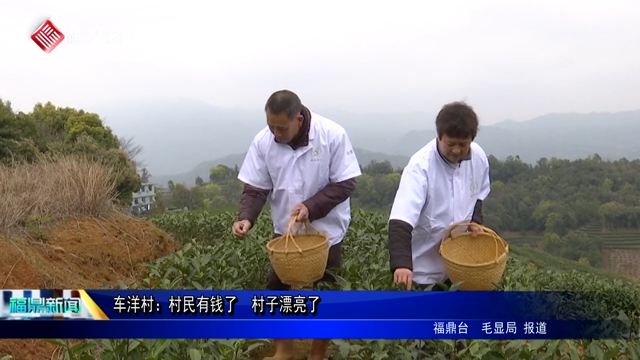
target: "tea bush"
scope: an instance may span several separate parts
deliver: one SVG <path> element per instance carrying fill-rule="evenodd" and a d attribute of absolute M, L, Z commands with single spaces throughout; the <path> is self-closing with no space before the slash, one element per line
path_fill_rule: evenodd
<path fill-rule="evenodd" d="M 165 289 L 263 289 L 268 261 L 264 243 L 273 236 L 269 213 L 263 213 L 248 237 L 242 241 L 233 238 L 230 230 L 235 215 L 231 213 L 222 214 L 181 212 L 161 215 L 150 219 L 184 245 L 181 250 L 150 264 L 147 277 L 139 284 L 121 284 L 121 287 Z M 608 359 L 640 359 L 637 331 L 633 331 L 628 339 L 595 341 L 583 340 L 490 341 L 484 340 L 463 341 L 466 346 L 464 350 L 456 350 L 455 341 L 379 340 L 333 340 L 333 359 Z M 586 271 L 562 271 L 552 268 L 540 268 L 515 256 L 510 257 L 505 275 L 499 286 L 499 290 L 587 290 L 589 311 L 605 316 L 622 318 L 632 323 L 634 330 L 638 328 L 640 292 L 638 285 L 625 280 L 608 278 Z M 58 345 L 68 348 L 69 359 L 89 359 L 98 354 L 101 360 L 118 359 L 248 359 L 257 358 L 256 350 L 267 344 L 266 340 L 112 340 L 92 341 L 72 346 L 59 340 Z M 343 269 L 338 273 L 341 288 L 348 290 L 393 290 L 399 288 L 393 285 L 388 265 L 386 217 L 379 213 L 354 210 L 352 224 L 344 243 Z M 567 269 L 572 266 L 567 260 Z"/>

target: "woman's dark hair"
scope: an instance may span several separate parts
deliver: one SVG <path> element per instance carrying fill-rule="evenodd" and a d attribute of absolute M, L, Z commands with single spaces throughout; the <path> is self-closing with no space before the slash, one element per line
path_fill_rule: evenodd
<path fill-rule="evenodd" d="M 445 105 L 437 115 L 435 124 L 438 136 L 440 138 L 444 135 L 453 138 L 468 138 L 475 139 L 478 132 L 478 128 L 479 124 L 477 116 L 472 107 L 463 102 L 454 102 Z"/>

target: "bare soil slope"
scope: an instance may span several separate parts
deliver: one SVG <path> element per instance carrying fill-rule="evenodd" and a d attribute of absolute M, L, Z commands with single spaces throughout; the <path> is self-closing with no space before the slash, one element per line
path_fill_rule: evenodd
<path fill-rule="evenodd" d="M 166 233 L 152 224 L 142 220 L 120 215 L 101 219 L 87 217 L 71 218 L 41 231 L 48 237 L 45 241 L 37 240 L 11 239 L 4 236 L 0 239 L 0 289 L 98 289 L 109 283 L 113 286 L 120 280 L 127 281 L 138 279 L 144 272 L 142 264 L 151 262 L 176 250 L 176 244 Z M 0 340 L 0 358 L 5 355 L 12 355 L 14 360 L 54 359 L 55 346 L 40 340 Z"/>

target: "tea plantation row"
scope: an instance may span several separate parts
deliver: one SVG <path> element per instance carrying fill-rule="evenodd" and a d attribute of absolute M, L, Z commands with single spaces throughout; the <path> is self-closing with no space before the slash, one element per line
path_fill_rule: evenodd
<path fill-rule="evenodd" d="M 602 243 L 603 249 L 624 249 L 635 250 L 640 249 L 640 232 L 636 231 L 620 230 L 611 230 L 603 232 L 601 223 L 593 223 L 579 228 L 578 231 L 582 232 L 592 239 L 599 239 Z M 538 245 L 542 241 L 543 235 L 516 235 L 509 238 L 510 243 L 518 245 L 528 244 L 532 246 Z"/>
<path fill-rule="evenodd" d="M 165 289 L 195 288 L 200 289 L 263 289 L 268 261 L 264 246 L 272 232 L 269 214 L 263 213 L 247 240 L 233 239 L 230 229 L 235 215 L 231 213 L 218 214 L 182 212 L 163 215 L 150 219 L 185 245 L 181 250 L 149 265 L 149 274 L 141 284 L 120 284 L 131 287 Z M 628 339 L 593 341 L 467 341 L 465 350 L 457 352 L 454 341 L 376 340 L 333 340 L 333 359 L 517 359 L 640 359 L 637 330 Z M 591 312 L 613 317 L 620 317 L 633 323 L 634 329 L 638 328 L 640 290 L 638 286 L 623 280 L 608 278 L 574 268 L 589 269 L 576 266 L 570 271 L 538 267 L 517 254 L 529 252 L 515 248 L 499 290 L 589 290 Z M 72 358 L 83 358 L 80 353 L 98 355 L 102 360 L 115 359 L 258 359 L 265 354 L 266 340 L 115 340 L 93 341 L 68 351 Z M 388 265 L 386 217 L 378 213 L 354 210 L 351 228 L 344 243 L 343 269 L 340 274 L 343 290 L 391 290 L 399 288 L 393 285 Z M 545 263 L 563 262 L 566 270 L 577 264 L 555 258 Z M 538 253 L 538 260 L 545 255 Z"/>

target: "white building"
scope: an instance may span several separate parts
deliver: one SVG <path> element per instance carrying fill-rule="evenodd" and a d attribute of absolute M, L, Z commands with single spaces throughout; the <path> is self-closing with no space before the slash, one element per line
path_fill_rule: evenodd
<path fill-rule="evenodd" d="M 155 194 L 155 188 L 154 184 L 150 183 L 142 183 L 140 188 L 137 192 L 133 193 L 132 200 L 132 211 L 137 213 L 143 212 L 150 211 L 156 201 Z"/>

